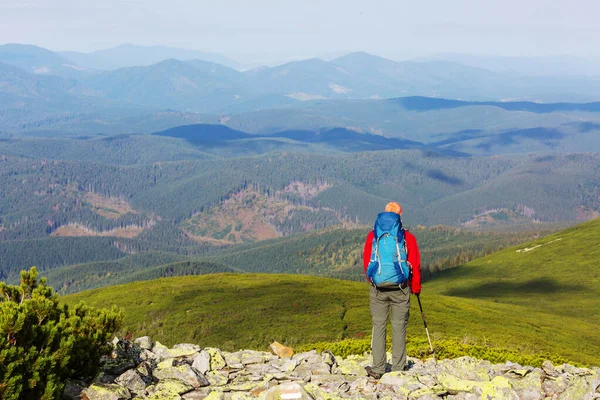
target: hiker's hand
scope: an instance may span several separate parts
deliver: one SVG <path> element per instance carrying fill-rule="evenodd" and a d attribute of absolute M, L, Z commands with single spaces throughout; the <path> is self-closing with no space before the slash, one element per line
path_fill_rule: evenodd
<path fill-rule="evenodd" d="M 414 295 L 418 295 L 416 296 L 420 295 L 421 289 L 420 291 L 420 287 L 418 291 L 414 290 L 413 291 L 411 287 L 411 291 Z"/>

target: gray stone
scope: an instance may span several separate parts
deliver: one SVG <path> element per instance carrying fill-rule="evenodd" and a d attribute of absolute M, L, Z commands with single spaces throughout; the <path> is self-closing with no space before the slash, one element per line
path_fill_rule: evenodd
<path fill-rule="evenodd" d="M 146 391 L 146 399 L 151 400 L 176 400 L 181 399 L 181 395 L 189 392 L 193 389 L 192 386 L 182 381 L 176 380 L 171 380 L 167 379 L 159 382 L 155 385 L 148 387 Z"/>
<path fill-rule="evenodd" d="M 297 361 L 292 359 L 288 360 L 287 360 L 279 367 L 282 372 L 290 372 L 294 371 L 297 366 Z"/>
<path fill-rule="evenodd" d="M 261 394 L 261 398 L 265 400 L 279 400 L 283 399 L 306 400 L 311 400 L 313 399 L 300 384 L 294 382 L 290 383 L 285 383 L 274 387 Z"/>
<path fill-rule="evenodd" d="M 242 351 L 241 354 L 241 363 L 245 366 L 249 364 L 260 364 L 265 363 L 271 360 L 273 356 L 271 354 L 262 352 L 254 351 Z M 276 358 L 278 357 L 274 356 L 276 360 Z"/>
<path fill-rule="evenodd" d="M 237 369 L 242 369 L 245 367 L 244 366 L 241 362 L 241 352 L 231 353 L 223 352 L 222 355 L 224 358 L 226 362 L 226 366 L 230 368 Z"/>
<path fill-rule="evenodd" d="M 186 400 L 203 400 L 210 394 L 212 390 L 210 388 L 206 387 L 202 388 L 183 394 L 181 397 Z"/>
<path fill-rule="evenodd" d="M 184 364 L 185 365 L 174 366 L 163 368 L 158 368 L 153 371 L 154 377 L 160 380 L 175 380 L 184 382 L 195 388 L 210 385 L 210 383 L 204 375 L 196 373 L 191 366 Z"/>
<path fill-rule="evenodd" d="M 150 350 L 144 349 L 142 349 L 140 355 L 141 360 L 146 361 L 150 361 L 159 362 L 163 359 L 160 356 L 154 353 Z"/>
<path fill-rule="evenodd" d="M 146 388 L 147 384 L 137 371 L 132 369 L 127 371 L 115 379 L 115 383 L 128 389 L 131 393 L 139 394 L 143 392 Z"/>
<path fill-rule="evenodd" d="M 331 367 L 335 366 L 337 364 L 335 356 L 329 350 L 325 350 L 325 351 L 321 353 L 321 355 L 323 362 Z"/>
<path fill-rule="evenodd" d="M 208 380 L 211 386 L 223 386 L 227 384 L 228 382 L 228 374 L 220 371 L 210 371 L 206 373 L 206 377 Z"/>
<path fill-rule="evenodd" d="M 549 360 L 545 360 L 542 365 L 541 367 L 545 374 L 551 377 L 557 377 L 560 375 L 559 374 L 556 370 L 553 365 Z"/>
<path fill-rule="evenodd" d="M 178 350 L 183 350 L 193 352 L 199 352 L 201 351 L 201 347 L 197 345 L 193 344 L 185 343 L 181 343 L 183 344 L 177 344 L 173 346 L 173 349 Z"/>
<path fill-rule="evenodd" d="M 349 359 L 342 360 L 338 362 L 336 367 L 333 373 L 339 374 L 357 376 L 367 376 L 365 368 L 359 361 L 347 358 Z"/>
<path fill-rule="evenodd" d="M 127 389 L 115 384 L 93 384 L 82 392 L 82 396 L 84 396 L 89 400 L 127 400 L 132 397 Z"/>
<path fill-rule="evenodd" d="M 148 336 L 144 336 L 134 340 L 134 343 L 138 345 L 141 349 L 151 350 L 152 348 L 152 342 Z"/>
<path fill-rule="evenodd" d="M 201 351 L 198 355 L 195 356 L 193 360 L 192 367 L 194 368 L 201 373 L 204 374 L 209 371 L 210 371 L 210 365 L 211 357 L 209 353 L 205 351 Z"/>
<path fill-rule="evenodd" d="M 152 378 L 152 373 L 153 367 L 152 369 L 152 364 L 146 361 L 145 361 L 141 363 L 140 363 L 136 369 L 136 370 L 143 378 L 145 380 L 149 382 Z"/>
<path fill-rule="evenodd" d="M 543 381 L 542 385 L 542 389 L 547 397 L 557 398 L 556 397 L 567 389 L 568 384 L 564 376 L 561 376 L 555 379 L 547 379 Z"/>
<path fill-rule="evenodd" d="M 541 369 L 534 369 L 523 377 L 510 380 L 511 385 L 518 395 L 520 400 L 542 400 L 546 397 L 542 385 L 543 373 Z"/>
<path fill-rule="evenodd" d="M 210 364 L 210 370 L 219 370 L 224 368 L 227 364 L 220 350 L 221 349 L 213 348 L 206 348 L 205 350 L 210 356 L 211 361 Z"/>

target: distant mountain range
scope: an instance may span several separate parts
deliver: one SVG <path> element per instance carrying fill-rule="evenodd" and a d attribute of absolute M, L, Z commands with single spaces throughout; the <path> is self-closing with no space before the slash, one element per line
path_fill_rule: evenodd
<path fill-rule="evenodd" d="M 65 51 L 59 52 L 59 54 L 75 62 L 82 67 L 97 70 L 111 70 L 128 67 L 139 66 L 145 66 L 161 62 L 167 59 L 189 60 L 193 60 L 197 59 L 220 64 L 232 68 L 239 69 L 243 68 L 243 64 L 218 54 L 163 46 L 144 46 L 129 44 L 123 44 L 112 48 L 85 53 L 70 51 Z"/>
<path fill-rule="evenodd" d="M 107 60 L 120 60 L 120 65 L 156 63 L 101 71 L 89 63 L 69 59 L 74 53 L 57 53 L 31 45 L 0 45 L 0 138 L 22 133 L 50 136 L 62 136 L 66 134 L 115 134 L 150 133 L 178 126 L 198 123 L 226 125 L 234 129 L 254 134 L 270 134 L 286 131 L 329 131 L 336 128 L 420 143 L 458 153 L 479 154 L 597 150 L 595 136 L 600 122 L 599 103 L 586 101 L 600 99 L 600 80 L 588 77 L 524 77 L 444 60 L 413 62 L 397 62 L 365 53 L 352 53 L 329 61 L 311 59 L 242 71 L 214 62 L 203 60 L 160 59 L 167 56 L 183 58 L 202 57 L 237 66 L 215 56 L 169 48 L 126 45 L 89 55 Z"/>

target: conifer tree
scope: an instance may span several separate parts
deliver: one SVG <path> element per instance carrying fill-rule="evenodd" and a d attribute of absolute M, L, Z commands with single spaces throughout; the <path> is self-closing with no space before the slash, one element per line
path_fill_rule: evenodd
<path fill-rule="evenodd" d="M 59 304 L 58 295 L 46 283 L 45 278 L 39 279 L 37 271 L 34 267 L 27 271 L 22 271 L 19 286 L 12 286 L 0 281 L 0 398 L 9 400 L 18 399 L 50 399 L 59 398 L 66 378 L 92 376 L 97 372 L 100 357 L 110 351 L 110 347 L 107 343 L 114 332 L 118 330 L 123 319 L 122 310 L 96 310 L 81 303 L 71 308 L 64 304 Z"/>

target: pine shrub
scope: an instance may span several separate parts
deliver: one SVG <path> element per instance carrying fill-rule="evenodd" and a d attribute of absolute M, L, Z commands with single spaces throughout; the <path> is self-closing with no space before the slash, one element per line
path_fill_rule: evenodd
<path fill-rule="evenodd" d="M 45 278 L 39 279 L 37 271 L 34 267 L 27 271 L 22 271 L 19 286 L 12 286 L 0 281 L 0 399 L 50 399 L 59 398 L 67 378 L 78 377 L 90 377 L 97 373 L 101 356 L 111 351 L 108 341 L 121 324 L 123 319 L 122 311 L 114 309 L 110 310 L 97 310 L 80 303 L 72 307 L 59 303 L 58 296 L 46 283 Z"/>

